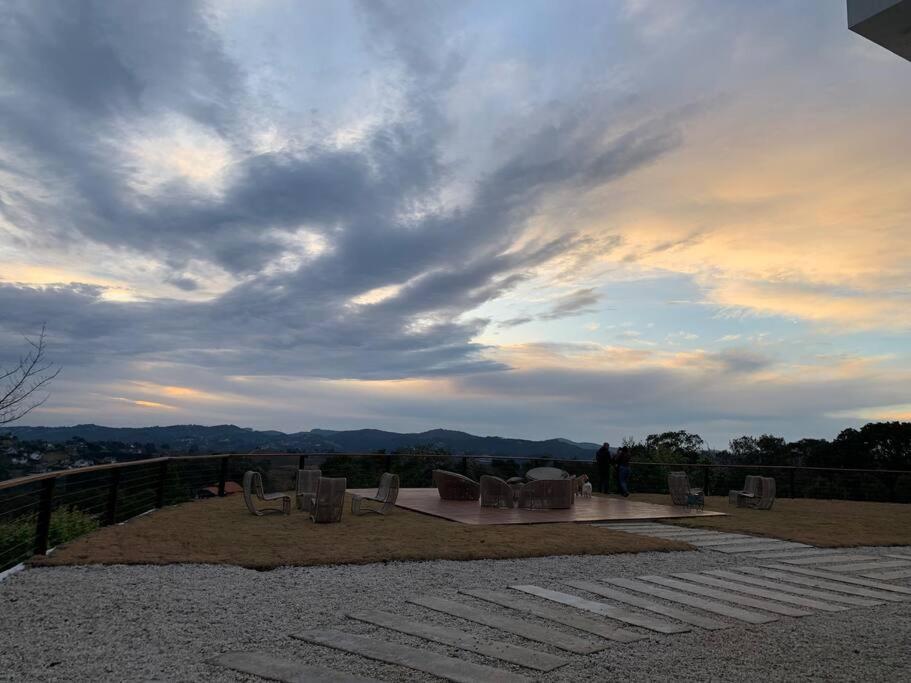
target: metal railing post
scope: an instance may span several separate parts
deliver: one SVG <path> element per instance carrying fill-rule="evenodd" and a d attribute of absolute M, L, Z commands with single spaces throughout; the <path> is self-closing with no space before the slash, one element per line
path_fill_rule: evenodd
<path fill-rule="evenodd" d="M 301 470 L 306 469 L 307 463 L 307 454 L 300 454 L 298 460 L 298 469 Z"/>
<path fill-rule="evenodd" d="M 709 474 L 709 467 L 703 464 L 703 492 L 704 496 L 709 496 L 709 483 L 710 479 Z"/>
<path fill-rule="evenodd" d="M 41 490 L 34 548 L 34 554 L 38 555 L 42 555 L 46 554 L 47 550 L 52 510 L 53 496 L 56 478 L 50 478 L 43 481 Z"/>
<path fill-rule="evenodd" d="M 156 490 L 155 507 L 160 509 L 160 508 L 164 507 L 165 491 L 168 472 L 168 460 L 164 460 L 159 466 L 159 475 Z"/>
<path fill-rule="evenodd" d="M 385 458 L 385 472 L 391 472 L 392 470 L 393 457 L 392 454 L 387 454 Z"/>
<path fill-rule="evenodd" d="M 225 487 L 228 471 L 229 457 L 225 457 L 221 458 L 218 492 L 218 497 L 225 497 Z"/>
<path fill-rule="evenodd" d="M 116 523 L 116 518 L 120 477 L 120 468 L 113 468 L 111 472 L 105 520 L 105 524 L 110 525 Z"/>
<path fill-rule="evenodd" d="M 462 457 L 462 473 L 464 476 L 468 476 L 468 468 L 469 470 L 468 461 L 468 457 Z"/>
<path fill-rule="evenodd" d="M 792 468 L 789 472 L 789 497 L 793 499 L 797 497 L 796 495 L 795 478 L 796 468 Z"/>

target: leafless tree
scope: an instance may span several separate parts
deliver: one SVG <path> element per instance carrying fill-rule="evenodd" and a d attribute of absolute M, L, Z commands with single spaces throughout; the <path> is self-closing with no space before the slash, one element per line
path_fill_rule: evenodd
<path fill-rule="evenodd" d="M 0 425 L 10 423 L 21 418 L 46 402 L 49 397 L 44 391 L 45 387 L 58 376 L 60 369 L 46 359 L 46 329 L 43 325 L 37 340 L 26 337 L 26 341 L 30 348 L 27 354 L 19 359 L 18 363 L 10 369 L 0 367 Z"/>

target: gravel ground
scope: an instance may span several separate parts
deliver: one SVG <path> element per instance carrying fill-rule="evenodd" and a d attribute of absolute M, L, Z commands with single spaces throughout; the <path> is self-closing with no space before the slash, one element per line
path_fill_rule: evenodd
<path fill-rule="evenodd" d="M 911 674 L 911 601 L 779 621 L 761 626 L 738 625 L 716 633 L 702 630 L 671 636 L 652 634 L 648 639 L 628 644 L 610 643 L 610 648 L 590 656 L 574 655 L 404 603 L 403 596 L 424 593 L 453 596 L 458 587 L 504 587 L 511 583 L 529 583 L 560 589 L 562 579 L 662 574 L 747 564 L 744 558 L 711 552 L 678 552 L 466 562 L 442 561 L 283 569 L 261 572 L 232 567 L 203 565 L 74 567 L 34 569 L 18 573 L 0 583 L 0 681 L 131 681 L 260 680 L 212 667 L 204 660 L 228 650 L 261 650 L 384 680 L 409 681 L 438 680 L 429 676 L 295 640 L 292 632 L 322 627 L 367 634 L 480 663 L 513 670 L 537 681 L 564 681 L 622 679 L 637 681 L 656 680 L 907 680 Z M 546 675 L 344 618 L 346 610 L 383 609 L 564 656 L 571 663 Z M 895 552 L 896 548 L 858 548 L 844 551 L 856 555 Z M 503 608 L 459 598 L 499 612 Z"/>

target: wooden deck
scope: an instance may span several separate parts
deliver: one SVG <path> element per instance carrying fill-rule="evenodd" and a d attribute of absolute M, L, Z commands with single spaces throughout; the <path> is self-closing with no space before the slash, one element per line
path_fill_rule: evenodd
<path fill-rule="evenodd" d="M 399 493 L 396 505 L 410 510 L 467 524 L 478 525 L 518 524 L 668 519 L 716 516 L 725 516 L 719 512 L 691 510 L 681 507 L 632 501 L 619 497 L 594 496 L 589 499 L 577 497 L 574 508 L 555 510 L 502 509 L 483 507 L 476 501 L 449 501 L 440 499 L 436 488 L 402 488 Z M 368 496 L 376 494 L 375 489 L 353 489 L 348 492 Z"/>

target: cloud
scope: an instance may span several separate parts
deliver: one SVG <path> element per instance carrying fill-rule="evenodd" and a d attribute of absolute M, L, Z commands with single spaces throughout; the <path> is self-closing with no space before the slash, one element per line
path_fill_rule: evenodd
<path fill-rule="evenodd" d="M 542 314 L 540 318 L 544 320 L 553 320 L 573 316 L 580 315 L 591 312 L 600 299 L 600 294 L 593 288 L 586 288 L 577 290 L 558 299 L 547 313 Z"/>
<path fill-rule="evenodd" d="M 132 419 L 141 400 L 145 419 L 198 419 L 299 423 L 302 415 L 418 426 L 445 418 L 490 432 L 576 428 L 580 438 L 595 438 L 602 424 L 640 426 L 685 420 L 717 430 L 759 424 L 829 429 L 831 416 L 905 405 L 909 399 L 871 365 L 849 371 L 837 352 L 869 358 L 880 343 L 903 363 L 911 256 L 907 234 L 911 181 L 904 119 L 911 91 L 894 86 L 905 74 L 890 64 L 857 59 L 838 11 L 816 7 L 679 3 L 671 13 L 653 2 L 629 2 L 605 23 L 602 11 L 553 5 L 520 14 L 511 6 L 379 1 L 335 6 L 324 14 L 300 7 L 212 5 L 189 1 L 98 3 L 7 3 L 0 33 L 0 360 L 14 354 L 23 335 L 48 322 L 53 354 L 66 371 L 48 417 L 87 416 L 80 392 L 98 402 L 97 415 Z M 622 288 L 623 326 L 610 319 L 600 293 Z M 597 329 L 630 346 L 579 345 Z M 804 359 L 825 343 L 831 358 Z M 785 349 L 784 326 L 802 336 Z M 790 418 L 771 397 L 784 391 Z M 837 74 L 834 87 L 806 88 Z M 560 322 L 585 314 L 587 326 Z M 251 395 L 249 414 L 235 398 Z"/>
<path fill-rule="evenodd" d="M 110 288 L 74 285 L 0 288 L 0 297 L 10 309 L 3 324 L 9 329 L 29 329 L 47 320 L 63 363 L 100 361 L 106 354 L 192 364 L 235 372 L 272 372 L 325 377 L 392 378 L 504 369 L 484 356 L 485 347 L 473 341 L 489 321 L 466 314 L 514 288 L 544 264 L 578 247 L 573 234 L 518 243 L 542 196 L 577 183 L 592 187 L 622 178 L 677 146 L 681 138 L 674 125 L 651 119 L 606 134 L 599 116 L 567 111 L 534 130 L 454 208 L 439 202 L 449 174 L 438 144 L 448 127 L 440 106 L 462 63 L 459 52 L 430 39 L 426 28 L 441 18 L 426 10 L 412 18 L 397 5 L 365 4 L 370 43 L 401 79 L 396 85 L 407 104 L 350 144 L 305 143 L 267 152 L 251 152 L 254 101 L 245 85 L 243 70 L 232 61 L 201 8 L 191 3 L 77 6 L 74 2 L 40 13 L 27 4 L 16 6 L 2 61 L 6 89 L 0 101 L 7 122 L 1 134 L 35 164 L 5 159 L 10 173 L 37 181 L 36 189 L 6 206 L 6 222 L 26 229 L 33 247 L 55 240 L 88 240 L 147 260 L 147 267 L 171 269 L 165 281 L 184 293 L 202 288 L 199 279 L 186 274 L 192 262 L 220 269 L 232 280 L 223 292 L 205 300 L 150 298 L 127 303 L 113 301 Z M 597 301 L 595 291 L 582 289 L 555 303 L 546 320 L 578 314 Z M 143 140 L 139 158 L 122 156 L 117 146 L 122 138 Z M 136 182 L 149 164 L 173 164 L 171 176 L 155 170 L 155 182 Z M 36 108 L 54 112 L 43 130 L 36 131 L 27 112 Z M 39 75 L 39 65 L 72 49 L 72 59 Z M 199 185 L 217 171 L 217 190 Z M 364 305 L 363 294 L 379 291 L 387 294 Z M 292 238 L 303 230 L 310 241 L 297 246 Z M 150 157 L 157 148 L 171 152 Z"/>

